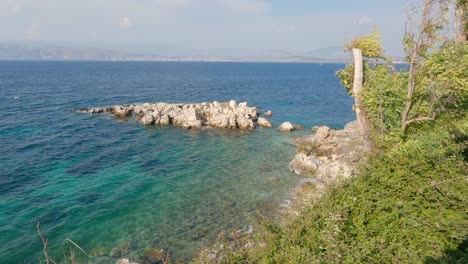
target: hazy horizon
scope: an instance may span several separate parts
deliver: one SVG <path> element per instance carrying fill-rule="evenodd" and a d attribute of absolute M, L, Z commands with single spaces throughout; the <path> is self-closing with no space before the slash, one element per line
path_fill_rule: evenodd
<path fill-rule="evenodd" d="M 275 54 L 287 56 L 305 56 L 313 50 L 342 47 L 344 43 L 356 36 L 370 32 L 375 26 L 382 34 L 383 45 L 389 56 L 402 56 L 401 39 L 404 30 L 405 12 L 407 5 L 405 0 L 386 1 L 357 0 L 352 2 L 335 0 L 323 1 L 292 0 L 287 2 L 276 0 L 106 0 L 94 1 L 90 0 L 74 1 L 46 0 L 41 1 L 25 0 L 1 0 L 0 7 L 0 42 L 40 45 L 51 45 L 80 48 L 95 48 L 164 56 L 216 56 L 235 57 L 270 56 Z"/>

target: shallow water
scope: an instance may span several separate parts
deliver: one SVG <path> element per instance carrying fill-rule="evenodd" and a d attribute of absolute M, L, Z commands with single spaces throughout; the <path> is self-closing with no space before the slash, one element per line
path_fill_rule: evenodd
<path fill-rule="evenodd" d="M 179 102 L 226 101 L 231 99 L 248 102 L 262 111 L 273 109 L 272 124 L 278 125 L 285 120 L 304 125 L 308 129 L 315 125 L 326 124 L 338 128 L 353 119 L 352 100 L 340 85 L 333 72 L 344 66 L 340 64 L 137 62 L 0 62 L 0 180 L 0 254 L 3 263 L 35 263 L 42 250 L 40 239 L 35 230 L 36 223 L 40 221 L 43 231 L 49 240 L 50 252 L 59 258 L 62 239 L 69 238 L 94 255 L 108 255 L 110 249 L 128 242 L 130 246 L 127 256 L 133 257 L 146 248 L 170 248 L 177 259 L 186 260 L 202 245 L 215 238 L 219 233 L 243 228 L 257 211 L 272 212 L 290 195 L 291 188 L 301 179 L 288 171 L 287 166 L 296 149 L 290 145 L 291 139 L 308 131 L 281 134 L 273 129 L 257 129 L 249 133 L 234 131 L 187 131 L 171 127 L 144 127 L 131 121 L 116 120 L 106 115 L 77 114 L 69 110 L 84 107 L 154 101 Z M 113 263 L 115 259 L 97 257 L 89 260 Z"/>

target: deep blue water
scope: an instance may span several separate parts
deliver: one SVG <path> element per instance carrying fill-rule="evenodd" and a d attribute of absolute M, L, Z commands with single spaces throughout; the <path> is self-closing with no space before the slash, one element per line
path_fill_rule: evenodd
<path fill-rule="evenodd" d="M 40 222 L 45 235 L 49 240 L 50 253 L 59 259 L 61 255 L 60 247 L 63 239 L 70 238 L 90 253 L 89 262 L 114 263 L 116 259 L 107 258 L 110 249 L 129 242 L 130 250 L 122 256 L 135 257 L 147 248 L 170 248 L 178 259 L 188 260 L 201 245 L 208 243 L 220 233 L 240 229 L 250 223 L 249 219 L 257 210 L 274 211 L 287 196 L 300 178 L 288 172 L 287 165 L 296 150 L 289 144 L 291 139 L 308 131 L 281 134 L 273 129 L 259 129 L 245 134 L 235 131 L 186 131 L 171 127 L 144 127 L 131 121 L 126 122 L 113 119 L 106 115 L 78 114 L 70 110 L 84 107 L 143 102 L 192 102 L 237 100 L 247 101 L 261 111 L 272 110 L 274 115 L 270 119 L 275 126 L 286 120 L 303 125 L 309 131 L 311 126 L 325 124 L 338 129 L 353 119 L 352 100 L 341 86 L 334 72 L 344 66 L 340 64 L 267 63 L 130 62 L 0 62 L 0 254 L 3 263 L 35 263 L 42 250 L 41 241 L 35 230 L 36 223 Z"/>

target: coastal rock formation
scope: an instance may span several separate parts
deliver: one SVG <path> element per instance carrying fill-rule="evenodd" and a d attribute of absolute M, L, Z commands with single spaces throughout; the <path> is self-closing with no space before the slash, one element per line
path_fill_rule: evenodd
<path fill-rule="evenodd" d="M 236 105 L 236 101 L 232 100 L 226 103 L 220 103 L 216 101 L 210 103 L 206 102 L 202 103 L 188 104 L 151 103 L 124 105 L 118 105 L 110 107 L 106 107 L 86 108 L 78 110 L 78 112 L 95 114 L 104 112 L 109 113 L 117 118 L 127 118 L 133 116 L 136 121 L 144 125 L 172 125 L 186 129 L 200 129 L 205 127 L 250 130 L 255 128 L 255 122 L 258 118 L 257 107 L 249 107 L 246 101 Z M 258 124 L 267 127 L 271 127 L 266 119 L 262 118 Z"/>
<path fill-rule="evenodd" d="M 313 158 L 315 157 L 311 156 L 307 156 L 306 154 L 302 153 L 298 153 L 294 158 L 289 164 L 289 169 L 299 175 L 304 174 L 311 174 L 315 172 L 317 170 L 319 161 Z"/>
<path fill-rule="evenodd" d="M 314 178 L 313 184 L 315 187 L 312 192 L 302 192 L 301 189 L 304 185 L 300 185 L 296 188 L 296 192 L 301 192 L 300 198 L 304 200 L 294 204 L 299 204 L 303 205 L 320 197 L 325 192 L 326 186 L 341 178 L 347 178 L 354 175 L 355 164 L 365 159 L 365 155 L 370 149 L 369 142 L 364 138 L 356 121 L 347 124 L 343 130 L 333 130 L 326 126 L 319 127 L 314 135 L 299 138 L 293 141 L 293 144 L 297 146 L 296 155 L 293 160 L 289 163 L 289 170 L 300 175 L 308 175 Z"/>
<path fill-rule="evenodd" d="M 264 127 L 271 128 L 272 126 L 270 122 L 266 119 L 262 117 L 259 117 L 257 122 L 259 126 Z"/>
<path fill-rule="evenodd" d="M 272 111 L 270 110 L 267 111 L 262 114 L 266 117 L 271 117 L 272 115 Z"/>
<path fill-rule="evenodd" d="M 277 129 L 278 131 L 283 132 L 289 132 L 293 130 L 294 129 L 293 125 L 289 122 L 285 122 L 281 124 Z"/>

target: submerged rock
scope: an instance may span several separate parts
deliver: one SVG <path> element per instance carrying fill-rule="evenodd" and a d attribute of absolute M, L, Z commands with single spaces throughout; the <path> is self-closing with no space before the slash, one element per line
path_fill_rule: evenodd
<path fill-rule="evenodd" d="M 116 262 L 116 264 L 139 264 L 139 263 L 131 261 L 130 259 L 126 258 L 122 259 L 121 259 Z"/>
<path fill-rule="evenodd" d="M 298 130 L 304 130 L 304 127 L 302 125 L 296 124 L 292 126 L 295 128 L 293 129 Z"/>
<path fill-rule="evenodd" d="M 289 132 L 293 130 L 294 130 L 294 129 L 293 125 L 289 122 L 285 122 L 281 124 L 277 129 L 278 131 L 283 132 Z"/>
<path fill-rule="evenodd" d="M 167 259 L 168 261 L 169 256 L 168 252 L 166 250 L 162 249 L 152 249 L 145 251 L 143 256 L 144 264 L 162 264 L 166 262 Z"/>
<path fill-rule="evenodd" d="M 117 247 L 116 248 L 112 248 L 109 254 L 109 257 L 112 258 L 117 258 L 121 256 L 122 254 L 121 249 Z"/>

